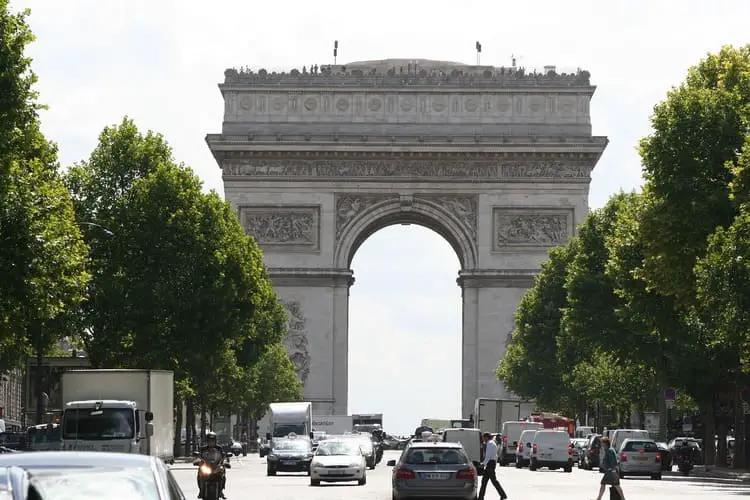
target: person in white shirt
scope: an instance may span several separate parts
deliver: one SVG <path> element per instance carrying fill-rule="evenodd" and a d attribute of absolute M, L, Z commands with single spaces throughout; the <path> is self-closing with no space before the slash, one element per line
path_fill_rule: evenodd
<path fill-rule="evenodd" d="M 482 464 L 484 469 L 478 500 L 484 500 L 488 482 L 491 482 L 500 495 L 500 499 L 503 500 L 508 497 L 496 477 L 496 466 L 497 462 L 498 446 L 492 438 L 491 434 L 485 433 L 483 437 L 485 444 L 485 450 Z"/>

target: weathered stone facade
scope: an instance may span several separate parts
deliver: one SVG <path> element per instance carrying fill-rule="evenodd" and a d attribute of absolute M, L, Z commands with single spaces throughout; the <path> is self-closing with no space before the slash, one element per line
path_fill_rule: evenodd
<path fill-rule="evenodd" d="M 565 242 L 587 214 L 590 175 L 607 144 L 606 137 L 592 137 L 589 104 L 595 90 L 586 71 L 570 75 L 526 74 L 516 68 L 498 68 L 431 61 L 384 60 L 276 74 L 228 69 L 221 87 L 225 103 L 222 133 L 207 135 L 207 142 L 223 172 L 226 197 L 237 209 L 245 229 L 260 242 L 275 286 L 291 315 L 287 345 L 305 386 L 305 398 L 316 403 L 316 412 L 347 414 L 348 336 L 348 297 L 354 274 L 349 268 L 356 249 L 374 232 L 393 223 L 415 223 L 437 231 L 455 248 L 461 264 L 458 281 L 463 290 L 462 417 L 471 414 L 475 397 L 501 397 L 507 394 L 493 373 L 509 339 L 515 308 L 551 247 Z"/>

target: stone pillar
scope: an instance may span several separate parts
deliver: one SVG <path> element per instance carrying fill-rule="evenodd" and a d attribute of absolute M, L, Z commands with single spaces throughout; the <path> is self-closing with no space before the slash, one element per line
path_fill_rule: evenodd
<path fill-rule="evenodd" d="M 464 325 L 464 363 L 463 367 L 464 379 L 462 401 L 462 409 L 466 417 L 473 412 L 475 398 L 479 397 L 488 398 L 504 398 L 515 397 L 506 390 L 495 374 L 498 363 L 504 356 L 509 336 L 513 329 L 515 312 L 522 296 L 533 284 L 533 279 L 538 270 L 516 270 L 484 269 L 459 272 L 458 284 L 463 287 Z"/>
<path fill-rule="evenodd" d="M 333 366 L 332 392 L 334 401 L 332 411 L 332 415 L 348 415 L 348 367 L 349 353 L 348 346 L 349 334 L 348 330 L 349 294 L 350 288 L 355 279 L 351 277 L 352 271 L 348 271 L 350 277 L 345 281 L 339 281 L 334 285 L 333 294 L 333 336 L 331 358 Z"/>

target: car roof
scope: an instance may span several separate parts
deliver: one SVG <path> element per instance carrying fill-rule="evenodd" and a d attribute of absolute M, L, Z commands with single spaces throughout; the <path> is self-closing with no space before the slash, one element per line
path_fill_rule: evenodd
<path fill-rule="evenodd" d="M 463 447 L 460 443 L 448 442 L 423 442 L 414 442 L 410 448 L 427 448 L 425 449 L 434 448 L 448 448 L 463 449 Z"/>
<path fill-rule="evenodd" d="M 154 457 L 146 455 L 121 453 L 101 452 L 55 451 L 40 451 L 36 452 L 0 454 L 0 466 L 39 467 L 66 467 L 71 468 L 100 467 L 149 468 L 153 467 Z"/>

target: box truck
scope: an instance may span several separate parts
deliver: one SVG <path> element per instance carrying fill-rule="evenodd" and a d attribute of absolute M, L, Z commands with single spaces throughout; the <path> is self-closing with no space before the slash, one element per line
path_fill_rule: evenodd
<path fill-rule="evenodd" d="M 174 422 L 173 397 L 174 385 L 173 372 L 155 370 L 103 369 L 75 370 L 63 372 L 61 382 L 61 392 L 63 404 L 61 446 L 62 450 L 83 451 L 104 451 L 142 454 L 155 456 L 173 464 Z"/>
<path fill-rule="evenodd" d="M 477 398 L 475 401 L 474 418 L 474 426 L 484 432 L 495 433 L 500 433 L 504 422 L 526 420 L 536 409 L 536 404 L 532 401 L 527 401 L 507 399 L 483 398 Z"/>
<path fill-rule="evenodd" d="M 312 439 L 313 424 L 312 409 L 312 403 L 308 402 L 283 402 L 269 404 L 270 419 L 269 420 L 270 428 L 266 436 L 268 440 L 279 437 L 285 437 L 292 433 L 302 436 L 306 436 Z"/>
<path fill-rule="evenodd" d="M 313 431 L 320 431 L 324 432 L 328 435 L 343 435 L 344 433 L 353 431 L 353 417 L 348 415 L 323 415 L 321 416 L 314 416 L 312 424 L 313 426 Z"/>

